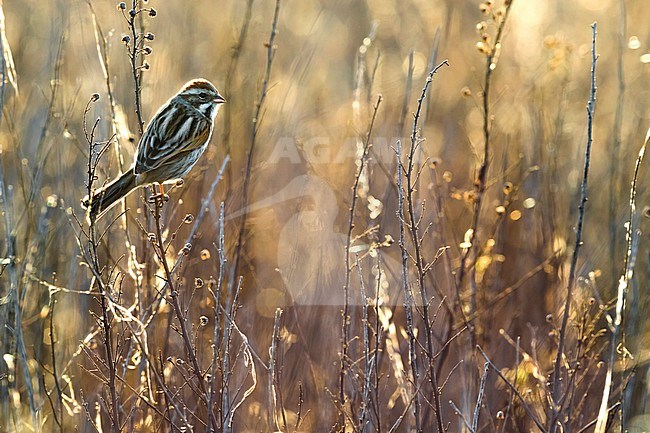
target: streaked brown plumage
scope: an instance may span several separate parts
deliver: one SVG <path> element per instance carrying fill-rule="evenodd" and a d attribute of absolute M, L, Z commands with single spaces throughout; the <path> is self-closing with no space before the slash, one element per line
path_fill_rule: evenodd
<path fill-rule="evenodd" d="M 120 177 L 94 192 L 90 200 L 87 195 L 82 201 L 82 206 L 86 208 L 90 207 L 90 214 L 99 217 L 119 200 L 139 186 L 182 178 L 189 172 L 206 149 L 212 133 L 214 120 L 220 106 L 225 100 L 211 83 L 204 79 L 194 79 L 185 84 L 180 91 L 164 104 L 153 117 L 144 132 L 136 151 L 134 164 Z"/>

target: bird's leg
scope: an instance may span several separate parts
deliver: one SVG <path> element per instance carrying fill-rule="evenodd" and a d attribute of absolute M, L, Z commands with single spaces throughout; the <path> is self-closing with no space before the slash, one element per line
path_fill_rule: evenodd
<path fill-rule="evenodd" d="M 165 194 L 164 189 L 164 187 L 162 183 L 157 183 L 157 182 L 153 184 L 157 186 L 152 186 L 152 195 L 149 199 L 150 203 L 158 202 L 157 201 L 158 199 L 162 199 L 161 203 L 160 201 L 160 206 L 162 206 L 163 202 L 167 202 L 169 200 L 169 196 Z M 155 192 L 157 188 L 158 192 Z"/>
<path fill-rule="evenodd" d="M 163 183 L 158 183 L 160 192 L 159 192 L 161 199 L 162 197 L 163 202 L 165 202 L 169 201 L 169 197 L 165 192 Z"/>

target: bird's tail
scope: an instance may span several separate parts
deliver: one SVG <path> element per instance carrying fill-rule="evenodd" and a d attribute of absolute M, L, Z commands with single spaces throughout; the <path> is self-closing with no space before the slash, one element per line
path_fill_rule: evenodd
<path fill-rule="evenodd" d="M 95 191 L 91 199 L 87 196 L 82 199 L 82 206 L 87 209 L 90 208 L 90 215 L 95 218 L 99 217 L 119 200 L 124 197 L 136 187 L 136 178 L 133 170 L 129 170 L 118 178 L 105 186 Z"/>

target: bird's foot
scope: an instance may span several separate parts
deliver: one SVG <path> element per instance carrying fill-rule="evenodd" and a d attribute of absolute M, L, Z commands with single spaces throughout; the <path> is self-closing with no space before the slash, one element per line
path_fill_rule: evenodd
<path fill-rule="evenodd" d="M 150 204 L 159 203 L 162 207 L 162 204 L 168 202 L 170 198 L 168 194 L 162 193 L 156 193 L 149 196 L 148 201 Z"/>

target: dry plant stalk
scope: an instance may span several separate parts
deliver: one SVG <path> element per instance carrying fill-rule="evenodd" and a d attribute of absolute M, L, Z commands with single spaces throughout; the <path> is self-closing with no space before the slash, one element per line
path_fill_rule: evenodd
<path fill-rule="evenodd" d="M 580 200 L 578 208 L 578 217 L 574 247 L 566 290 L 566 296 L 561 324 L 558 337 L 559 338 L 554 368 L 552 389 L 553 405 L 549 428 L 550 432 L 555 432 L 558 426 L 557 422 L 561 405 L 560 401 L 563 391 L 561 373 L 564 362 L 567 327 L 573 296 L 579 250 L 582 244 L 582 234 L 587 196 L 587 188 L 589 171 L 591 159 L 591 149 L 593 141 L 593 123 L 596 95 L 596 63 L 597 59 L 596 48 L 597 23 L 592 23 L 592 41 L 591 52 L 592 56 L 591 69 L 591 84 L 590 95 L 587 107 L 588 122 L 587 127 L 587 140 L 585 152 L 585 159 L 582 179 Z"/>
<path fill-rule="evenodd" d="M 297 432 L 327 429 L 360 433 L 451 431 L 502 433 L 520 430 L 590 432 L 630 429 L 642 366 L 630 368 L 640 294 L 632 289 L 646 276 L 638 204 L 644 200 L 642 163 L 648 140 L 643 144 L 632 175 L 624 263 L 616 258 L 623 236 L 617 233 L 629 134 L 637 125 L 625 117 L 628 105 L 641 120 L 647 107 L 636 93 L 643 66 L 624 53 L 643 45 L 632 36 L 641 20 L 620 4 L 619 38 L 598 43 L 601 51 L 616 53 L 616 61 L 598 68 L 599 81 L 617 83 L 617 98 L 599 98 L 599 118 L 614 126 L 602 140 L 611 144 L 611 165 L 591 156 L 591 170 L 608 174 L 604 196 L 591 201 L 591 210 L 610 217 L 606 222 L 585 217 L 586 166 L 575 205 L 579 231 L 566 248 L 568 227 L 562 217 L 575 200 L 554 181 L 574 173 L 575 90 L 582 87 L 583 76 L 571 77 L 575 29 L 562 29 L 567 37 L 537 34 L 520 22 L 512 30 L 531 37 L 508 46 L 518 54 L 538 37 L 546 47 L 533 54 L 550 65 L 522 68 L 510 54 L 502 76 L 495 74 L 513 2 L 482 0 L 480 94 L 471 108 L 452 92 L 473 79 L 473 68 L 454 68 L 454 76 L 429 97 L 432 75 L 414 98 L 410 91 L 437 65 L 436 57 L 459 39 L 452 15 L 465 12 L 448 2 L 435 10 L 413 2 L 393 17 L 397 34 L 380 19 L 387 5 L 320 7 L 308 2 L 287 8 L 279 1 L 223 2 L 224 26 L 214 26 L 205 13 L 214 5 L 166 4 L 152 25 L 160 31 L 160 50 L 149 67 L 151 1 L 135 0 L 81 3 L 81 20 L 73 21 L 77 8 L 37 8 L 22 14 L 14 14 L 37 0 L 14 4 L 6 22 L 0 15 L 0 212 L 0 347 L 0 430 L 68 431 L 75 427 L 98 431 L 231 432 L 243 430 Z M 81 191 L 122 170 L 127 147 L 142 133 L 149 108 L 149 69 L 166 85 L 184 75 L 215 75 L 235 103 L 224 106 L 222 140 L 214 150 L 220 159 L 200 174 L 219 169 L 215 179 L 205 179 L 171 198 L 155 197 L 128 211 L 114 212 L 115 220 L 89 223 L 74 213 Z M 289 205 L 229 223 L 225 211 L 241 202 L 244 211 L 254 195 L 273 194 L 280 184 L 256 182 L 270 173 L 281 180 L 303 172 L 328 179 L 337 213 L 331 232 L 338 241 L 330 287 L 320 279 L 318 290 L 343 290 L 344 301 L 321 317 L 310 318 L 289 300 L 275 316 L 263 292 L 291 294 L 301 283 L 273 261 L 288 251 L 276 234 L 298 218 Z M 548 301 L 562 296 L 564 307 L 555 319 L 539 305 L 508 309 L 535 287 Z M 260 156 L 288 137 L 296 141 L 288 163 L 273 173 L 269 159 L 258 165 Z M 324 347 L 311 346 L 303 325 L 332 324 L 335 336 Z M 20 30 L 35 22 L 51 22 L 49 46 Z M 598 126 L 594 117 L 596 59 L 592 59 L 588 141 Z M 321 133 L 330 140 L 323 150 L 332 158 L 313 162 L 309 147 Z M 197 35 L 170 40 L 167 35 L 186 19 L 196 24 Z M 33 67 L 34 45 L 52 59 L 45 73 Z M 611 242 L 581 248 L 603 226 L 609 227 Z M 70 67 L 78 54 L 98 61 L 89 68 Z M 475 162 L 469 161 L 463 141 L 481 146 Z M 12 54 L 7 41 L 24 36 L 22 48 Z M 399 234 L 399 251 L 379 239 Z M 248 38 L 267 32 L 271 28 L 257 50 Z M 285 93 L 271 99 L 274 76 Z M 610 267 L 617 292 L 611 300 L 608 283 Z M 204 63 L 206 46 L 221 62 Z M 435 30 L 429 22 L 446 14 L 447 21 Z M 581 5 L 570 5 L 566 15 L 579 17 Z M 326 267 L 322 267 L 298 270 L 307 278 Z M 497 80 L 513 77 L 497 96 Z M 447 245 L 460 245 L 460 254 L 446 254 Z M 303 195 L 296 209 L 319 197 Z M 316 243 L 310 250 L 326 253 L 328 245 Z M 417 101 L 411 129 L 408 105 Z M 183 202 L 198 213 L 183 217 Z M 354 162 L 353 185 L 344 182 Z M 83 98 L 99 90 L 101 102 Z M 59 248 L 75 237 L 77 248 Z M 351 37 L 364 39 L 357 52 Z M 349 19 L 365 27 L 342 26 Z M 396 155 L 382 153 L 396 143 Z M 562 278 L 565 261 L 570 283 Z"/>
<path fill-rule="evenodd" d="M 610 413 L 613 409 L 609 407 L 609 398 L 612 392 L 613 373 L 619 346 L 619 338 L 624 321 L 628 288 L 633 278 L 636 254 L 640 237 L 640 232 L 637 227 L 638 223 L 636 206 L 637 186 L 640 168 L 644 160 L 647 145 L 650 141 L 650 128 L 644 142 L 639 151 L 635 164 L 632 184 L 630 189 L 629 210 L 629 218 L 626 224 L 626 250 L 623 271 L 618 282 L 615 314 L 614 319 L 610 320 L 609 327 L 611 332 L 608 363 L 601 403 L 594 433 L 606 433 Z M 622 352 L 624 361 L 628 357 L 627 349 L 623 346 Z M 625 343 L 621 340 L 620 344 Z"/>
<path fill-rule="evenodd" d="M 275 44 L 277 33 L 280 11 L 280 6 L 281 0 L 276 0 L 272 24 L 268 42 L 264 42 L 267 50 L 266 57 L 266 66 L 259 98 L 257 102 L 254 116 L 252 120 L 252 136 L 250 146 L 247 154 L 245 172 L 244 174 L 241 207 L 244 211 L 240 224 L 237 241 L 234 252 L 232 269 L 230 277 L 230 284 L 232 285 L 235 278 L 239 273 L 240 258 L 245 240 L 248 198 L 257 139 L 261 125 L 264 103 L 267 97 L 271 75 L 271 71 L 277 48 Z"/>
<path fill-rule="evenodd" d="M 371 144 L 372 131 L 376 118 L 378 110 L 383 97 L 379 95 L 373 108 L 373 112 L 365 139 L 362 153 L 355 177 L 352 189 L 351 203 L 349 211 L 345 250 L 345 280 L 343 288 L 344 296 L 344 303 L 342 313 L 341 338 L 341 349 L 339 379 L 339 404 L 345 406 L 346 399 L 345 386 L 345 378 L 349 368 L 348 350 L 350 341 L 349 330 L 350 323 L 349 310 L 349 298 L 351 266 L 350 261 L 352 238 L 352 233 L 355 225 L 354 220 L 358 194 L 359 183 L 366 164 Z M 344 419 L 339 419 L 340 426 L 344 425 Z"/>

